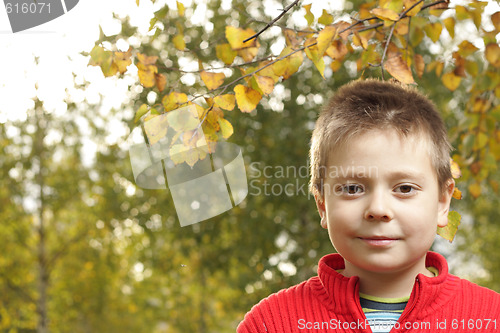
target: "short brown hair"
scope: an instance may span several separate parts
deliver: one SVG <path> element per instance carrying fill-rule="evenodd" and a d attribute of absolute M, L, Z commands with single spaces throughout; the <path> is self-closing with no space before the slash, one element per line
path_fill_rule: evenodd
<path fill-rule="evenodd" d="M 422 134 L 427 137 L 430 144 L 430 156 L 432 165 L 436 171 L 440 191 L 444 191 L 448 180 L 452 177 L 450 167 L 450 155 L 451 148 L 444 123 L 435 105 L 425 96 L 414 88 L 400 84 L 394 81 L 382 81 L 375 79 L 353 81 L 339 88 L 335 94 L 321 112 L 317 121 L 312 135 L 310 152 L 311 170 L 310 191 L 321 200 L 323 199 L 323 182 L 325 181 L 328 158 L 333 149 L 343 146 L 351 139 L 370 130 L 392 128 L 404 137 L 417 134 Z"/>

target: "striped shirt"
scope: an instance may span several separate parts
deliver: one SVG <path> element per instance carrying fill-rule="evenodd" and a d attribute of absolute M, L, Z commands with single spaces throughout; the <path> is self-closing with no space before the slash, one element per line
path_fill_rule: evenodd
<path fill-rule="evenodd" d="M 376 297 L 360 293 L 359 292 L 361 306 L 373 333 L 389 333 L 402 314 L 408 302 L 410 297 L 394 298 L 386 298 Z M 437 270 L 433 267 L 427 267 L 436 277 L 438 274 Z"/>
<path fill-rule="evenodd" d="M 373 333 L 388 333 L 395 324 L 401 315 L 410 297 L 396 298 L 383 298 L 370 296 L 360 293 L 360 301 L 362 309 L 364 312 L 371 329 Z"/>

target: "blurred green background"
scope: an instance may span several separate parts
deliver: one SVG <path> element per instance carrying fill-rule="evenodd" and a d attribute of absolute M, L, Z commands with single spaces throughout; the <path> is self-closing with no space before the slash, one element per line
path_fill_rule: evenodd
<path fill-rule="evenodd" d="M 144 103 L 153 103 L 160 99 L 131 83 L 121 106 L 102 113 L 102 102 L 77 101 L 70 95 L 65 99 L 67 113 L 48 112 L 43 102 L 36 96 L 25 120 L 0 122 L 0 169 L 2 184 L 0 188 L 0 332 L 77 333 L 114 332 L 233 332 L 245 313 L 263 297 L 316 275 L 317 262 L 323 255 L 334 252 L 326 231 L 320 227 L 314 199 L 307 193 L 308 176 L 306 172 L 310 135 L 319 109 L 337 87 L 357 77 L 354 57 L 336 73 L 328 72 L 324 81 L 310 62 L 305 62 L 299 73 L 277 85 L 273 94 L 262 101 L 255 112 L 246 115 L 236 110 L 226 114 L 236 131 L 229 140 L 242 148 L 250 191 L 245 201 L 232 210 L 204 222 L 181 228 L 168 190 L 146 190 L 135 186 L 126 145 L 127 136 L 134 127 L 134 110 Z M 433 248 L 448 256 L 452 272 L 500 292 L 500 258 L 498 242 L 500 235 L 499 197 L 494 188 L 485 188 L 479 198 L 473 199 L 466 191 L 468 179 L 456 183 L 465 195 L 461 201 L 453 200 L 451 207 L 462 215 L 462 224 L 453 245 L 439 238 Z M 188 17 L 200 6 L 213 24 L 212 29 L 185 21 L 187 47 L 208 63 L 215 58 L 215 44 L 224 38 L 224 26 L 234 23 L 244 26 L 270 20 L 264 1 L 234 1 L 214 1 L 186 5 Z M 465 120 L 462 110 L 468 98 L 466 89 L 462 87 L 451 93 L 439 83 L 434 73 L 426 73 L 417 83 L 440 108 L 450 131 L 453 146 L 459 150 L 462 144 L 459 133 Z M 124 15 L 114 18 L 122 24 L 119 34 L 101 34 L 99 42 L 137 46 L 145 54 L 160 54 L 176 65 L 184 55 L 176 51 L 164 34 L 152 41 Z M 279 42 L 279 31 L 262 34 L 261 42 L 265 54 L 272 53 L 272 45 Z M 186 79 L 183 72 L 171 70 L 166 86 L 174 88 Z M 348 13 L 361 2 L 346 2 L 343 11 L 331 11 L 337 16 Z M 423 44 L 419 51 L 430 59 L 438 57 L 437 52 Z M 85 91 L 93 82 L 75 79 L 75 89 Z M 189 93 L 195 94 L 201 85 L 192 83 Z M 165 21 L 165 29 L 175 26 L 175 21 Z M 109 92 L 98 91 L 104 97 Z M 296 175 L 290 170 L 302 170 Z"/>

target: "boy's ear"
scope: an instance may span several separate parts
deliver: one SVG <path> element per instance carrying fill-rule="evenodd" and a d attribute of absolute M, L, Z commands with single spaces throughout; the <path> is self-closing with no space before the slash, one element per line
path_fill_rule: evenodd
<path fill-rule="evenodd" d="M 448 223 L 448 215 L 450 206 L 451 198 L 452 198 L 455 186 L 455 181 L 451 178 L 446 182 L 446 186 L 444 190 L 439 199 L 438 224 L 439 227 L 445 227 Z"/>
<path fill-rule="evenodd" d="M 321 226 L 326 229 L 327 229 L 326 214 L 324 198 L 323 198 L 319 195 L 314 195 L 315 199 L 319 215 L 320 215 L 321 221 Z"/>

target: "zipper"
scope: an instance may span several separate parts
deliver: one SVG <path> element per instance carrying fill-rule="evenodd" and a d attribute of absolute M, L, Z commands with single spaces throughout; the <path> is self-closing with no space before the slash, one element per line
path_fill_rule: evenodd
<path fill-rule="evenodd" d="M 416 277 L 415 282 L 414 291 L 413 289 L 412 294 L 415 294 L 415 298 L 414 296 L 413 301 L 410 305 L 409 308 L 405 309 L 404 313 L 401 315 L 397 322 L 399 324 L 401 324 L 408 316 L 412 311 L 416 304 L 419 297 L 420 289 L 420 281 L 418 277 Z M 395 332 L 393 327 L 390 332 Z M 402 325 L 399 326 L 402 327 Z"/>

